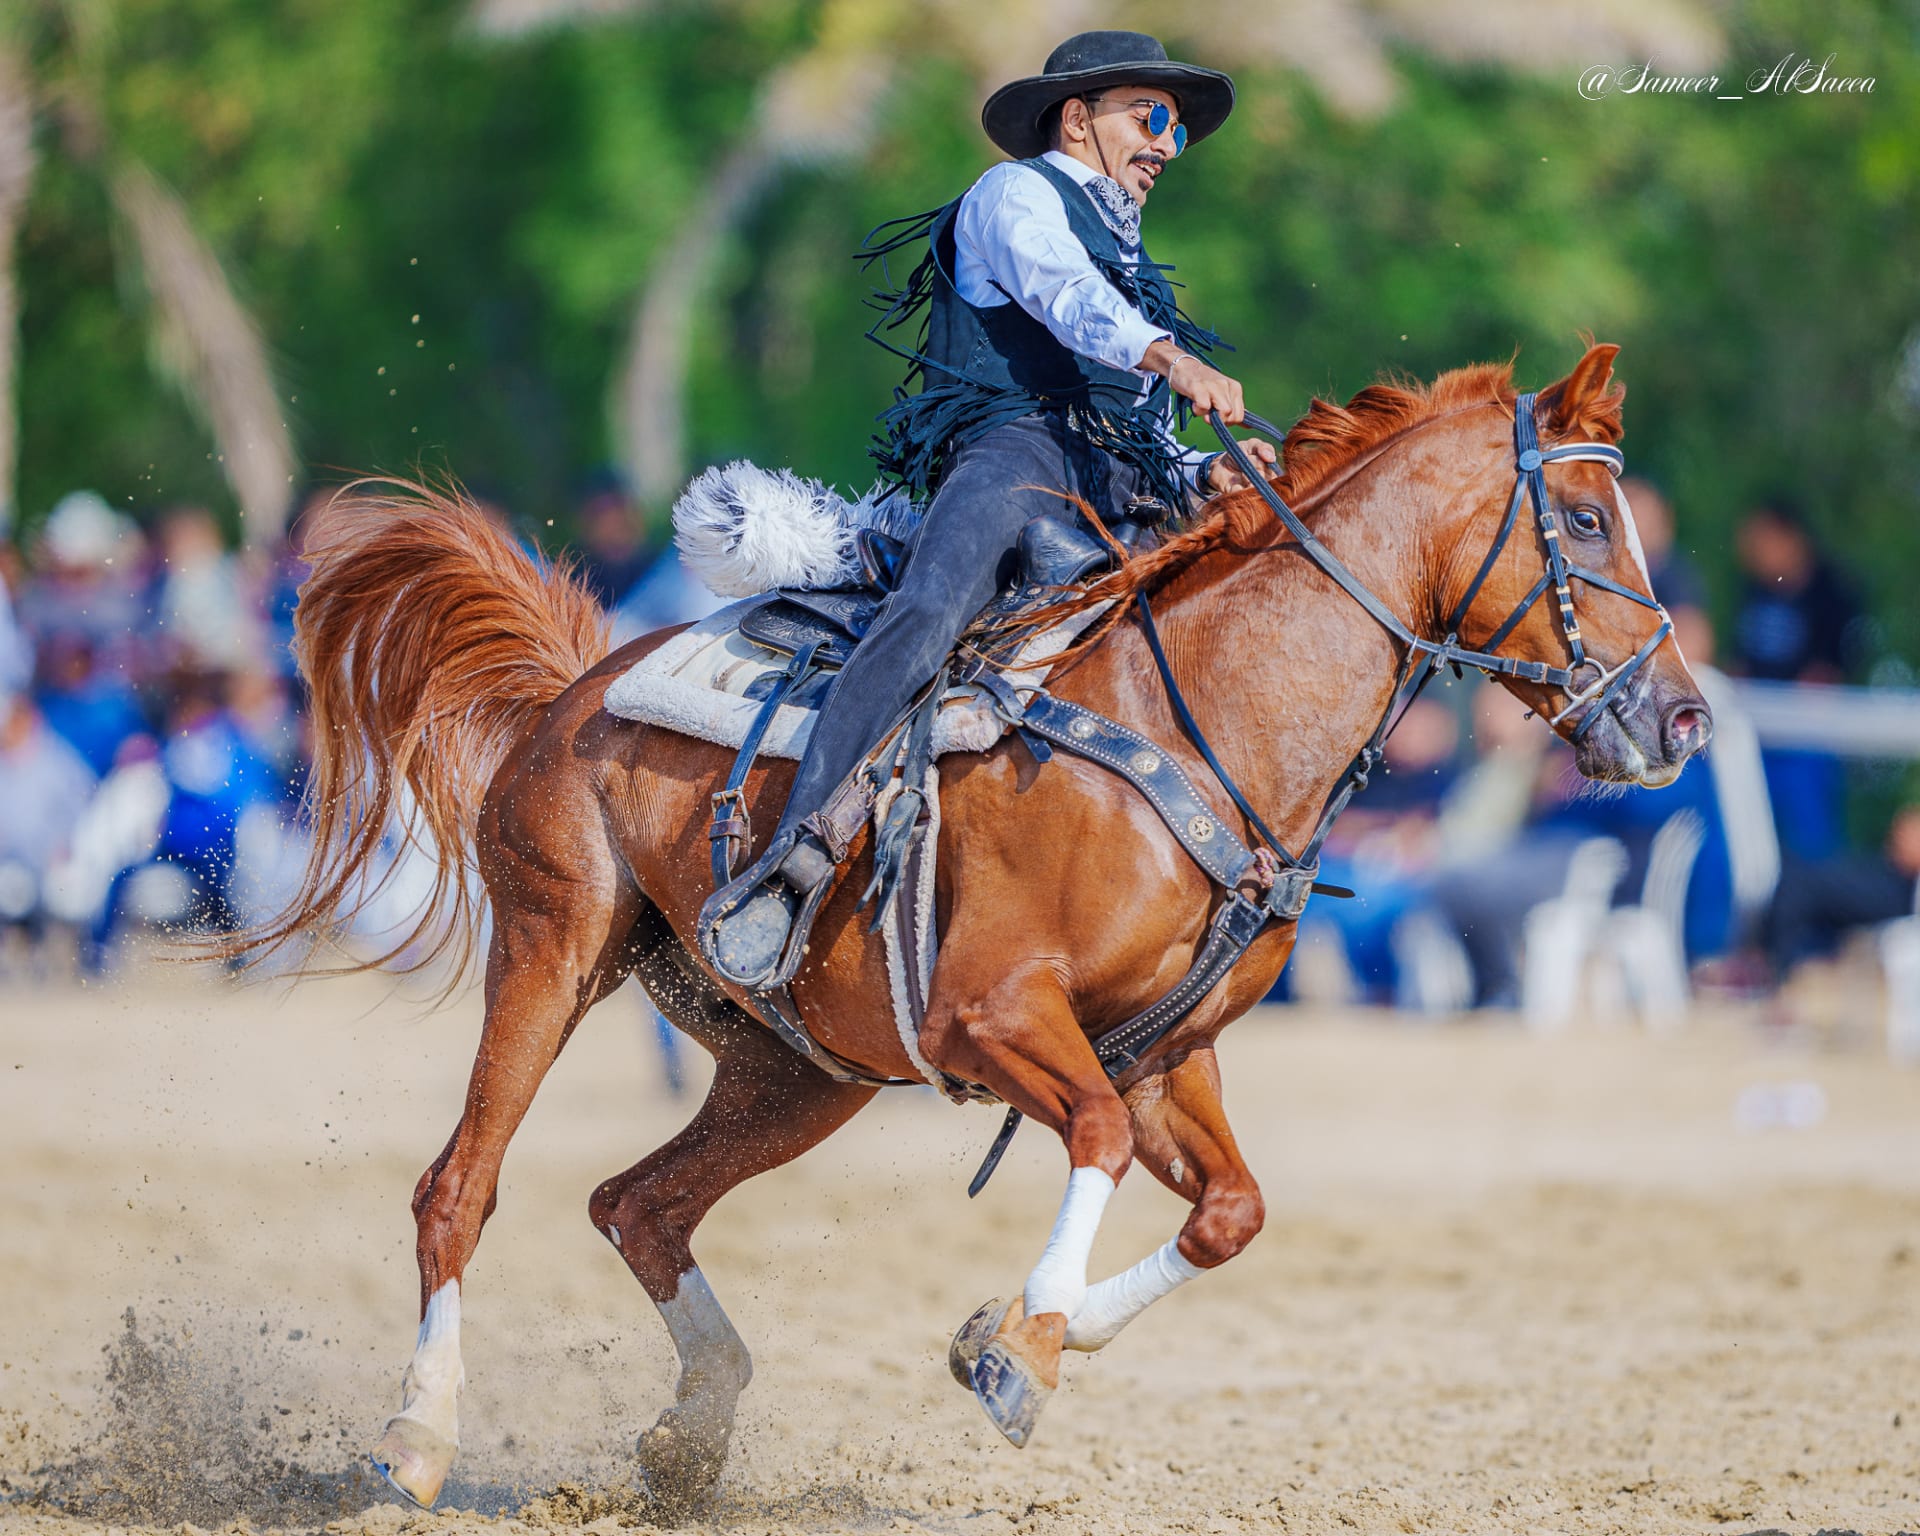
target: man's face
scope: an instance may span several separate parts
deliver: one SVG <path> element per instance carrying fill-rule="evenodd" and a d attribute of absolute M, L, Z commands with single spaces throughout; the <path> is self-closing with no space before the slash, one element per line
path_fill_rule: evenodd
<path fill-rule="evenodd" d="M 1086 152 L 1075 156 L 1114 178 L 1139 203 L 1143 205 L 1161 173 L 1177 152 L 1174 131 L 1179 119 L 1179 105 L 1171 94 L 1155 87 L 1122 85 L 1107 89 L 1085 104 L 1092 115 L 1084 120 Z M 1148 118 L 1154 105 L 1164 105 L 1169 113 L 1168 125 L 1157 137 L 1149 132 Z M 1063 146 L 1074 152 L 1071 142 Z"/>

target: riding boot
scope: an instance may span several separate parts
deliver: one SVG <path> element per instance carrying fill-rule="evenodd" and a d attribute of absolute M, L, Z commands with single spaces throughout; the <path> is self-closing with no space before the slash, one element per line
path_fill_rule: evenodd
<path fill-rule="evenodd" d="M 721 976 L 753 991 L 765 990 L 788 984 L 798 969 L 813 916 L 830 889 L 837 862 L 823 842 L 809 829 L 802 827 L 777 833 L 762 856 L 705 901 L 698 919 L 698 940 L 705 958 Z"/>
<path fill-rule="evenodd" d="M 808 928 L 833 886 L 835 869 L 864 822 L 875 787 L 856 769 L 940 670 L 968 622 L 1014 577 L 1020 533 L 1031 519 L 1059 510 L 1053 486 L 1109 504 L 1107 460 L 1070 441 L 1063 413 L 1048 412 L 1018 419 L 966 445 L 922 518 L 906 565 L 878 615 L 823 700 L 779 825 L 759 858 L 708 898 L 699 915 L 697 937 L 701 953 L 718 974 L 749 990 L 770 990 L 791 982 L 805 954 Z M 1096 458 L 1102 467 L 1097 477 L 1087 467 Z"/>

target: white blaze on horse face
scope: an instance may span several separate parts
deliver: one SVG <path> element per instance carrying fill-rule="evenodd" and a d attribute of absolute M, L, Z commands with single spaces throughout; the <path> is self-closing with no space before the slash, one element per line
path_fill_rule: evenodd
<path fill-rule="evenodd" d="M 1649 567 L 1628 500 L 1617 480 L 1614 487 L 1617 508 L 1629 551 L 1650 595 L 1658 598 L 1658 593 L 1653 593 Z"/>
<path fill-rule="evenodd" d="M 459 1281 L 448 1281 L 430 1298 L 418 1334 L 416 1350 L 403 1379 L 403 1407 L 397 1418 L 416 1422 L 443 1438 L 449 1447 L 457 1445 L 457 1398 L 465 1383 L 459 1343 L 460 1299 Z"/>
<path fill-rule="evenodd" d="M 679 1277 L 673 1298 L 656 1304 L 676 1349 L 682 1370 L 675 1390 L 678 1424 L 685 1429 L 723 1444 L 732 1427 L 736 1399 L 752 1379 L 751 1357 L 697 1265 Z"/>
<path fill-rule="evenodd" d="M 1090 1288 L 1081 1307 L 1071 1317 L 1064 1342 L 1066 1348 L 1090 1353 L 1103 1347 L 1146 1308 L 1204 1271 L 1180 1254 L 1176 1240 L 1171 1240 L 1133 1267 Z"/>
<path fill-rule="evenodd" d="M 1024 1294 L 1025 1315 L 1029 1318 L 1056 1311 L 1072 1318 L 1087 1295 L 1086 1267 L 1103 1212 L 1115 1189 L 1114 1181 L 1103 1171 L 1092 1166 L 1073 1169 L 1055 1225 L 1042 1256 L 1026 1282 Z"/>

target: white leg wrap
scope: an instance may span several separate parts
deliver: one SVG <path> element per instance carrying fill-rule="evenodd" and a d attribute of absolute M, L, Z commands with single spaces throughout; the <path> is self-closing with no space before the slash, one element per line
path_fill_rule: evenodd
<path fill-rule="evenodd" d="M 1096 1351 L 1112 1340 L 1125 1326 L 1153 1303 L 1203 1272 L 1180 1254 L 1176 1240 L 1172 1240 L 1126 1271 L 1092 1286 L 1079 1310 L 1071 1315 L 1064 1347 L 1084 1352 Z"/>
<path fill-rule="evenodd" d="M 680 1276 L 673 1299 L 657 1305 L 677 1351 L 682 1369 L 675 1392 L 682 1423 L 691 1430 L 724 1436 L 731 1429 L 735 1402 L 752 1378 L 751 1357 L 700 1270 L 696 1266 Z"/>
<path fill-rule="evenodd" d="M 1024 1295 L 1025 1315 L 1030 1318 L 1051 1312 L 1063 1313 L 1071 1320 L 1087 1296 L 1086 1267 L 1103 1212 L 1116 1187 L 1113 1180 L 1099 1168 L 1081 1166 L 1072 1171 L 1056 1222 L 1045 1250 L 1026 1282 Z"/>
<path fill-rule="evenodd" d="M 459 1346 L 460 1296 L 458 1281 L 448 1281 L 430 1297 L 418 1334 L 416 1350 L 403 1379 L 403 1407 L 398 1417 L 417 1422 L 441 1436 L 451 1446 L 457 1444 L 457 1399 L 465 1381 Z"/>

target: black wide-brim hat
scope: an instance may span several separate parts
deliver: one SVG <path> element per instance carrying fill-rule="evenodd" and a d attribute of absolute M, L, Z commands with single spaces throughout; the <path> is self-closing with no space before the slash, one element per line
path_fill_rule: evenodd
<path fill-rule="evenodd" d="M 1143 85 L 1161 88 L 1176 98 L 1190 145 L 1206 137 L 1224 123 L 1235 104 L 1232 78 L 1218 71 L 1170 61 L 1162 43 L 1147 34 L 1104 29 L 1077 34 L 1056 48 L 1046 61 L 1042 75 L 1017 80 L 997 90 L 982 108 L 982 128 L 996 145 L 1015 159 L 1034 158 L 1050 147 L 1040 133 L 1039 121 L 1049 108 L 1068 99 L 1120 85 Z"/>

